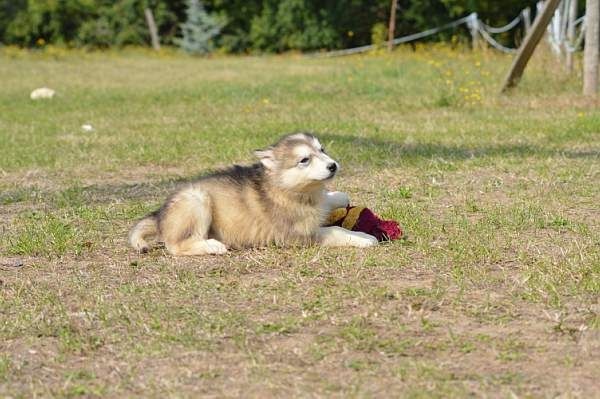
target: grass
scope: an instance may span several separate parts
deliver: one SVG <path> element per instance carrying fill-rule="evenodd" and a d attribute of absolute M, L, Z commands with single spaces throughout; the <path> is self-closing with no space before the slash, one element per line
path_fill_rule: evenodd
<path fill-rule="evenodd" d="M 579 75 L 567 76 L 549 53 L 537 53 L 518 89 L 505 96 L 496 94 L 511 58 L 491 51 L 474 52 L 435 46 L 384 54 L 331 59 L 290 56 L 190 58 L 175 54 L 134 51 L 98 53 L 67 52 L 57 49 L 32 53 L 6 48 L 0 51 L 0 143 L 0 396 L 20 397 L 41 396 L 374 396 L 433 397 L 494 396 L 506 397 L 593 396 L 600 344 L 600 219 L 597 207 L 600 200 L 600 113 L 595 102 L 579 96 Z M 267 145 L 282 133 L 301 129 L 314 130 L 344 169 L 334 188 L 348 192 L 353 202 L 401 222 L 409 238 L 370 249 L 264 248 L 233 252 L 221 257 L 173 258 L 159 249 L 141 257 L 126 246 L 126 234 L 135 219 L 154 209 L 175 187 L 213 167 L 251 160 L 252 150 Z M 28 92 L 43 85 L 58 91 L 52 101 L 30 101 Z M 84 122 L 93 125 L 93 132 L 82 131 Z"/>

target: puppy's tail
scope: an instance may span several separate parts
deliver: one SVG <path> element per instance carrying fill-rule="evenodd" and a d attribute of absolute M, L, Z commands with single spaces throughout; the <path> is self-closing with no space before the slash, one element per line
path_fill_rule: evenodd
<path fill-rule="evenodd" d="M 142 253 L 146 253 L 149 249 L 149 245 L 145 239 L 149 236 L 158 235 L 158 223 L 157 218 L 155 214 L 150 214 L 139 221 L 132 229 L 129 234 L 129 242 L 132 247 Z"/>

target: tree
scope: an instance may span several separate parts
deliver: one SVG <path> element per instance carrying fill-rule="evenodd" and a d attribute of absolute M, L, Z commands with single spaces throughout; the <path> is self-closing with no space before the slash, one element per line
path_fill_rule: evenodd
<path fill-rule="evenodd" d="M 180 25 L 184 37 L 175 42 L 185 51 L 192 54 L 203 54 L 210 53 L 214 48 L 213 38 L 220 33 L 222 26 L 216 19 L 207 13 L 202 3 L 198 0 L 188 0 L 186 13 L 187 17 L 186 22 Z"/>
<path fill-rule="evenodd" d="M 390 18 L 390 0 L 201 0 L 193 2 L 189 0 L 0 0 L 0 44 L 34 47 L 41 43 L 90 48 L 120 46 L 144 46 L 149 44 L 148 31 L 144 17 L 144 8 L 151 8 L 163 45 L 186 45 L 194 53 L 196 45 L 201 44 L 199 52 L 209 51 L 214 47 L 229 52 L 245 52 L 255 50 L 273 52 L 293 50 L 307 51 L 353 47 L 371 43 L 373 30 Z M 535 6 L 535 0 L 398 0 L 397 16 L 394 20 L 396 36 L 402 36 L 439 26 L 474 11 L 488 24 L 501 25 L 513 19 L 524 6 Z M 446 40 L 455 35 L 467 38 L 468 30 L 460 28 L 442 32 L 425 40 L 431 41 Z M 507 45 L 520 33 L 516 30 L 496 36 Z M 207 17 L 210 23 L 202 22 Z"/>
<path fill-rule="evenodd" d="M 396 12 L 398 5 L 398 0 L 392 0 L 391 3 L 390 17 L 389 21 L 388 36 L 388 51 L 392 51 L 393 47 L 393 42 L 395 33 L 396 17 Z"/>
<path fill-rule="evenodd" d="M 585 22 L 586 26 L 584 55 L 583 90 L 584 95 L 596 96 L 598 92 L 598 85 L 600 33 L 600 0 L 586 0 L 586 18 Z"/>

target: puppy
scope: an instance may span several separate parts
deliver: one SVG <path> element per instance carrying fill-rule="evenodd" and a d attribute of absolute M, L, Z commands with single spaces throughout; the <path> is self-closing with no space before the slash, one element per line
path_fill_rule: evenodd
<path fill-rule="evenodd" d="M 129 243 L 140 252 L 148 252 L 149 246 L 145 238 L 153 236 L 164 243 L 167 251 L 174 255 L 192 255 L 223 254 L 230 248 L 258 247 L 273 244 L 282 246 L 318 244 L 328 246 L 344 246 L 367 247 L 377 244 L 377 238 L 364 233 L 351 231 L 338 227 L 321 227 L 331 209 L 348 206 L 348 197 L 345 193 L 325 191 L 325 184 L 335 176 L 340 166 L 325 151 L 318 139 L 310 133 L 295 133 L 283 137 L 270 147 L 254 152 L 260 161 L 250 166 L 234 166 L 203 177 L 170 196 L 161 208 L 142 219 L 134 226 L 129 235 Z"/>

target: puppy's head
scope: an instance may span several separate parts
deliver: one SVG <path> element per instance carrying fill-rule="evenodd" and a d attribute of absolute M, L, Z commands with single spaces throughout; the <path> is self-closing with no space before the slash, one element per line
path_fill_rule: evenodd
<path fill-rule="evenodd" d="M 306 191 L 323 186 L 324 182 L 334 177 L 339 168 L 339 164 L 325 153 L 324 149 L 318 139 L 310 133 L 295 133 L 283 137 L 275 144 L 266 149 L 255 151 L 255 154 L 269 173 L 274 183 L 283 188 L 295 191 Z"/>

